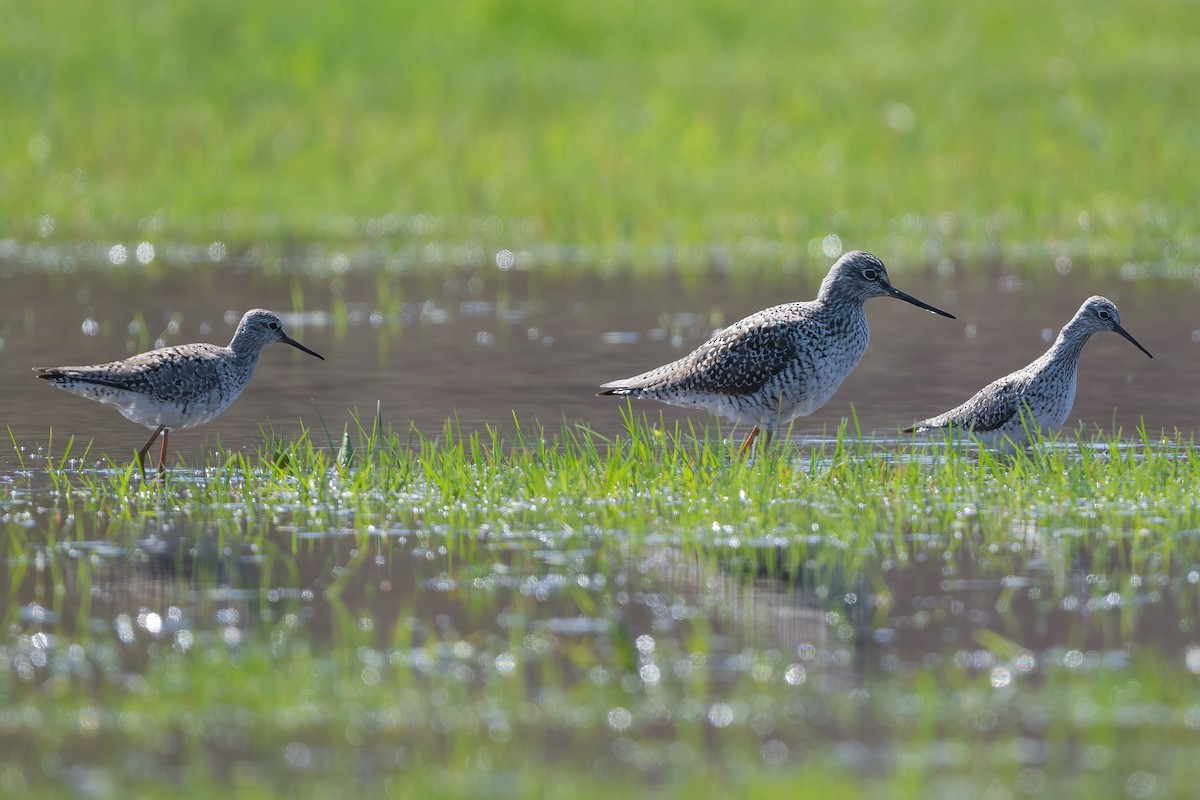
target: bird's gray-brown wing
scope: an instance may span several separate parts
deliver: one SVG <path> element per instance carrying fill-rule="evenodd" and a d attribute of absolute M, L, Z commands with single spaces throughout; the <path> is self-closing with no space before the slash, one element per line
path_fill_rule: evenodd
<path fill-rule="evenodd" d="M 719 333 L 695 351 L 693 358 L 694 371 L 683 382 L 700 390 L 718 394 L 735 396 L 752 394 L 762 389 L 768 382 L 794 362 L 798 356 L 796 341 L 789 325 L 785 323 L 749 326 L 738 330 L 735 326 Z"/>
<path fill-rule="evenodd" d="M 1025 393 L 1029 384 L 1028 377 L 1017 372 L 987 385 L 964 403 L 942 414 L 920 421 L 903 432 L 918 432 L 929 429 L 950 427 L 982 433 L 998 430 L 1015 418 L 1020 411 Z"/>
<path fill-rule="evenodd" d="M 95 365 L 35 368 L 35 375 L 65 389 L 89 385 L 100 386 L 142 394 L 150 398 L 164 402 L 185 403 L 221 384 L 222 363 L 217 355 L 221 348 L 206 343 L 163 348 L 136 355 L 124 360 Z"/>
<path fill-rule="evenodd" d="M 681 391 L 732 396 L 750 395 L 759 390 L 798 357 L 796 342 L 787 322 L 765 323 L 751 317 L 720 331 L 690 354 L 676 361 L 633 377 L 604 384 L 602 394 L 627 394 L 634 395 Z"/>

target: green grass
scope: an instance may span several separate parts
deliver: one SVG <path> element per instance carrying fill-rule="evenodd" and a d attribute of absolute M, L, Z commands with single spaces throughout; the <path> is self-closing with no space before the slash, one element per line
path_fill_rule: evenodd
<path fill-rule="evenodd" d="M 1200 61 L 1187 0 L 1056 2 L 757 3 L 752 9 L 732 0 L 657 3 L 466 0 L 452 5 L 409 3 L 338 6 L 300 2 L 187 2 L 158 5 L 122 1 L 0 5 L 10 23 L 0 31 L 0 235 L 20 242 L 151 241 L 167 261 L 205 260 L 208 242 L 222 239 L 233 256 L 250 244 L 254 263 L 305 258 L 297 242 L 322 242 L 321 267 L 340 251 L 357 264 L 397 266 L 488 263 L 493 248 L 524 250 L 529 263 L 622 269 L 726 265 L 823 270 L 825 235 L 903 263 L 961 259 L 972 266 L 997 260 L 1043 271 L 1060 256 L 1105 272 L 1131 262 L 1149 273 L 1187 274 L 1196 257 L 1193 176 L 1200 171 L 1188 110 Z M 106 247 L 67 256 L 103 261 Z"/>
<path fill-rule="evenodd" d="M 380 420 L 354 420 L 338 438 L 328 431 L 308 432 L 296 441 L 268 441 L 257 454 L 217 452 L 212 463 L 177 484 L 139 483 L 134 465 L 108 463 L 108 469 L 78 471 L 87 461 L 68 452 L 47 454 L 45 466 L 55 490 L 92 513 L 103 508 L 114 521 L 134 521 L 172 501 L 199 511 L 243 505 L 247 525 L 258 521 L 254 511 L 275 495 L 289 495 L 319 530 L 337 530 L 340 520 L 385 518 L 395 527 L 470 531 L 502 526 L 531 531 L 550 526 L 566 531 L 621 530 L 634 537 L 655 533 L 685 537 L 682 543 L 712 545 L 727 537 L 708 530 L 727 521 L 766 533 L 785 529 L 801 509 L 813 528 L 844 529 L 849 552 L 868 550 L 879 535 L 892 536 L 899 547 L 911 533 L 969 523 L 969 531 L 1004 530 L 1027 518 L 1049 527 L 1087 528 L 1119 533 L 1147 526 L 1166 507 L 1174 529 L 1197 527 L 1191 492 L 1200 475 L 1200 461 L 1189 440 L 1094 439 L 1069 447 L 1055 439 L 1011 456 L 941 443 L 895 448 L 886 444 L 875 447 L 842 428 L 835 439 L 798 451 L 786 446 L 766 448 L 759 458 L 743 459 L 710 428 L 664 430 L 630 414 L 627 435 L 611 440 L 578 426 L 551 435 L 536 425 L 527 431 L 515 420 L 511 432 L 459 433 L 452 421 L 432 439 L 415 431 L 382 433 Z"/>
<path fill-rule="evenodd" d="M 191 470 L 176 468 L 165 484 L 140 484 L 130 466 L 54 451 L 3 485 L 0 585 L 6 587 L 0 655 L 0 784 L 10 791 L 106 794 L 114 786 L 148 796 L 236 791 L 239 796 L 612 796 L 874 796 L 904 798 L 1043 790 L 1121 798 L 1152 784 L 1157 796 L 1172 796 L 1199 777 L 1190 752 L 1200 717 L 1190 646 L 1200 606 L 1200 514 L 1192 496 L 1200 471 L 1193 443 L 1178 440 L 1047 442 L 1011 457 L 941 445 L 872 444 L 845 433 L 810 448 L 772 446 L 750 461 L 708 430 L 666 430 L 631 415 L 625 433 L 610 440 L 578 427 L 550 433 L 514 422 L 503 434 L 385 432 L 374 419 L 290 441 L 266 438 L 257 453 L 221 452 Z"/>

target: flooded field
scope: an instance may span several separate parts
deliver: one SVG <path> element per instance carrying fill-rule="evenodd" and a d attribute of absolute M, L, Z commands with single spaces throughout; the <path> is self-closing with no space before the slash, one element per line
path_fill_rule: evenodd
<path fill-rule="evenodd" d="M 444 4 L 66 2 L 15 3 L 0 28 L 0 418 L 9 443 L 0 445 L 0 798 L 547 800 L 972 800 L 1193 798 L 1200 783 L 1200 339 L 1196 129 L 1189 121 L 1199 67 L 1194 4 L 1171 0 L 1046 3 L 878 2 L 471 2 Z M 739 456 L 743 431 L 706 414 L 594 395 L 599 386 L 678 359 L 720 328 L 773 304 L 813 298 L 827 265 L 852 246 L 881 256 L 896 287 L 958 316 L 950 321 L 894 300 L 870 300 L 871 347 L 831 400 L 770 445 Z M 167 478 L 146 480 L 130 463 L 149 433 L 116 412 L 39 381 L 31 368 L 103 363 L 167 344 L 228 341 L 245 310 L 279 311 L 289 334 L 326 360 L 283 346 L 266 349 L 245 394 L 206 426 L 171 432 Z M 1089 295 L 1115 300 L 1122 324 L 1154 357 L 1107 331 L 1083 348 L 1076 401 L 1062 435 L 1010 454 L 899 434 L 1039 356 Z"/>
<path fill-rule="evenodd" d="M 1 334 L 5 421 L 17 446 L 0 457 L 5 638 L 0 641 L 0 794 L 59 792 L 88 798 L 230 789 L 249 794 L 598 797 L 648 787 L 709 797 L 716 785 L 760 797 L 802 774 L 814 796 L 1026 797 L 1064 790 L 1102 797 L 1166 797 L 1198 775 L 1189 755 L 1199 731 L 1200 522 L 1190 490 L 1199 394 L 1191 285 L 1124 283 L 1104 287 L 1071 275 L 1028 286 L 996 269 L 982 278 L 893 273 L 896 286 L 957 314 L 951 322 L 886 299 L 868 304 L 874 339 L 861 365 L 826 408 L 796 424 L 797 445 L 758 463 L 732 460 L 720 441 L 683 442 L 657 433 L 659 408 L 645 403 L 653 423 L 626 434 L 621 403 L 593 396 L 597 384 L 677 358 L 720 326 L 767 305 L 814 295 L 812 280 L 761 287 L 720 275 L 699 284 L 494 271 L 445 277 L 264 278 L 236 271 L 48 275 L 7 266 Z M 291 335 L 326 356 L 324 364 L 282 347 L 268 350 L 246 394 L 213 424 L 172 436 L 177 462 L 167 486 L 122 483 L 123 464 L 146 434 L 111 411 L 37 382 L 29 367 L 108 360 L 164 342 L 227 341 L 240 312 L 255 305 L 286 312 Z M 1156 356 L 1152 362 L 1116 335 L 1097 336 L 1084 353 L 1072 426 L 1128 434 L 1123 443 L 1056 447 L 1009 464 L 968 452 L 910 451 L 895 440 L 896 426 L 955 404 L 991 379 L 1033 360 L 1088 294 L 1115 299 L 1125 326 Z M 376 405 L 397 436 L 389 449 L 356 432 L 357 455 L 334 465 L 323 425 L 337 442 L 353 408 L 369 430 Z M 293 441 L 304 424 L 317 450 L 258 463 L 264 428 Z M 852 409 L 877 446 L 848 448 L 832 435 Z M 590 429 L 576 444 L 554 445 L 565 424 Z M 700 437 L 715 421 L 664 410 L 665 423 L 691 418 Z M 436 438 L 450 417 L 482 446 L 452 436 Z M 57 466 L 68 436 L 88 457 Z M 1156 436 L 1179 429 L 1184 441 L 1166 446 Z"/>

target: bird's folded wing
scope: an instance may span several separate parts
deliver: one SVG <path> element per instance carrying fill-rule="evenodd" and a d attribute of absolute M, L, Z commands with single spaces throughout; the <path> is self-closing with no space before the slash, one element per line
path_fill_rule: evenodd
<path fill-rule="evenodd" d="M 705 391 L 728 395 L 747 395 L 759 391 L 773 378 L 798 359 L 795 340 L 785 324 L 743 328 L 731 327 L 720 332 L 694 352 L 691 360 L 694 367 L 691 383 Z"/>

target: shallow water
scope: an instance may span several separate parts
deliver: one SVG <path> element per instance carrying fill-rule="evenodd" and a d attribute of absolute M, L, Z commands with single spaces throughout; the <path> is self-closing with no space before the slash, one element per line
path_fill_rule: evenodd
<path fill-rule="evenodd" d="M 452 416 L 466 430 L 537 420 L 553 431 L 563 420 L 610 432 L 619 428 L 622 402 L 594 396 L 598 384 L 671 361 L 701 343 L 715 328 L 774 303 L 809 298 L 816 292 L 811 279 L 764 286 L 718 274 L 696 284 L 667 276 L 654 281 L 584 275 L 561 277 L 497 270 L 441 276 L 262 277 L 228 268 L 168 271 L 151 278 L 125 272 L 84 271 L 69 275 L 22 270 L 18 263 L 5 270 L 0 375 L 5 384 L 4 420 L 21 446 L 45 447 L 52 427 L 59 449 L 67 437 L 94 442 L 93 452 L 119 459 L 141 445 L 147 433 L 107 408 L 58 392 L 32 377 L 30 367 L 103 362 L 163 343 L 227 341 L 242 311 L 254 306 L 298 312 L 287 319 L 292 335 L 327 357 L 324 363 L 282 346 L 267 351 L 247 392 L 219 419 L 202 428 L 172 433 L 171 445 L 188 463 L 218 439 L 234 448 L 258 442 L 264 427 L 291 434 L 302 420 L 324 442 L 321 415 L 336 438 L 351 408 L 368 417 L 379 400 L 385 423 L 433 434 Z M 989 381 L 1036 358 L 1087 295 L 1104 292 L 1119 304 L 1124 326 L 1155 355 L 1151 361 L 1117 335 L 1097 335 L 1083 353 L 1078 396 L 1069 426 L 1132 433 L 1141 420 L 1151 430 L 1193 432 L 1198 425 L 1200 321 L 1195 318 L 1190 282 L 1129 282 L 1106 285 L 1056 274 L 1035 286 L 995 271 L 986 277 L 893 276 L 897 286 L 958 315 L 946 320 L 889 299 L 867 304 L 874 338 L 864 359 L 829 403 L 812 416 L 796 420 L 794 434 L 829 433 L 854 413 L 863 431 L 891 435 L 901 425 L 951 407 Z M 656 403 L 636 403 L 637 411 L 707 424 L 714 419 L 700 412 L 678 412 Z M 0 470 L 15 465 L 12 452 L 1 453 Z"/>
<path fill-rule="evenodd" d="M 15 451 L 0 457 L 5 639 L 0 640 L 0 683 L 13 703 L 0 711 L 0 791 L 52 786 L 87 796 L 115 796 L 125 785 L 182 785 L 201 763 L 221 784 L 289 788 L 348 773 L 367 786 L 418 765 L 420 783 L 436 793 L 448 774 L 473 773 L 498 796 L 515 796 L 510 764 L 548 763 L 574 776 L 621 774 L 657 782 L 709 763 L 732 771 L 833 765 L 867 776 L 926 770 L 930 796 L 971 796 L 998 784 L 1001 796 L 1032 794 L 1049 779 L 1098 777 L 1132 796 L 1154 796 L 1200 723 L 1200 702 L 1186 695 L 1171 705 L 1142 700 L 1146 684 L 1190 681 L 1200 666 L 1192 625 L 1200 616 L 1200 569 L 1190 531 L 1171 532 L 1172 545 L 1148 544 L 1141 532 L 1048 529 L 1016 516 L 1012 531 L 909 530 L 899 544 L 881 533 L 877 549 L 848 553 L 836 531 L 766 531 L 736 526 L 635 537 L 622 530 L 401 528 L 378 514 L 312 507 L 287 494 L 216 509 L 141 497 L 137 514 L 92 507 L 85 488 L 61 489 L 28 454 L 71 437 L 96 440 L 86 464 L 133 450 L 146 434 L 110 410 L 54 390 L 31 376 L 30 366 L 102 361 L 144 348 L 133 319 L 146 317 L 149 339 L 225 341 L 244 307 L 303 308 L 287 318 L 293 336 L 326 356 L 326 363 L 279 346 L 267 351 L 246 394 L 214 424 L 174 435 L 173 498 L 209 479 L 190 467 L 218 437 L 228 447 L 254 447 L 264 426 L 294 436 L 301 421 L 323 442 L 318 407 L 336 439 L 352 407 L 369 417 L 379 399 L 385 423 L 435 433 L 450 415 L 464 428 L 580 422 L 603 432 L 620 429 L 622 403 L 593 396 L 597 384 L 678 358 L 716 327 L 767 305 L 814 294 L 814 286 L 751 285 L 718 275 L 702 284 L 493 271 L 452 277 L 264 278 L 234 271 L 56 275 L 10 268 L 6 275 L 0 368 L 6 384 L 5 419 L 34 477 L 17 476 Z M 951 322 L 889 300 L 868 305 L 874 340 L 862 363 L 829 405 L 794 428 L 802 455 L 852 411 L 886 457 L 898 424 L 954 404 L 988 381 L 1035 358 L 1087 294 L 1105 292 L 1121 306 L 1124 324 L 1156 357 L 1151 361 L 1117 336 L 1099 335 L 1085 351 L 1073 426 L 1196 430 L 1190 285 L 1126 283 L 1101 287 L 1057 276 L 1034 288 L 997 273 L 973 280 L 900 274 L 896 285 L 960 316 Z M 156 692 L 185 692 L 186 720 L 156 717 Z M 665 418 L 713 421 L 663 408 Z M 405 502 L 425 502 L 415 484 Z"/>
<path fill-rule="evenodd" d="M 621 531 L 445 532 L 393 529 L 380 519 L 347 518 L 342 529 L 310 524 L 307 511 L 276 502 L 271 520 L 248 525 L 229 515 L 201 527 L 188 523 L 198 510 L 165 508 L 136 526 L 37 509 L 27 543 L 9 538 L 0 561 L 9 635 L 0 648 L 14 704 L 0 712 L 0 743 L 18 767 L 5 773 L 10 786 L 62 785 L 93 797 L 142 780 L 186 781 L 196 741 L 218 781 L 236 780 L 235 767 L 280 787 L 325 774 L 352 752 L 355 780 L 371 784 L 412 764 L 460 763 L 492 785 L 507 758 L 544 759 L 581 776 L 615 769 L 653 781 L 711 760 L 733 771 L 833 763 L 866 775 L 891 775 L 921 764 L 940 793 L 951 796 L 980 776 L 1013 787 L 1031 770 L 1064 776 L 1140 774 L 1167 783 L 1185 731 L 1200 728 L 1200 704 L 1149 705 L 1140 697 L 1145 680 L 1188 680 L 1200 667 L 1190 621 L 1200 618 L 1200 564 L 1168 558 L 1130 561 L 1129 541 L 1116 536 L 1094 550 L 1089 531 L 1014 530 L 1005 547 L 978 552 L 971 536 L 912 534 L 902 549 L 905 561 L 868 555 L 853 560 L 833 536 L 808 536 L 802 561 L 791 561 L 795 538 L 730 540 L 714 531 L 713 546 L 680 547 L 664 537 L 629 548 Z M 319 684 L 268 698 L 264 707 L 236 712 L 202 676 L 211 663 L 223 680 L 296 683 L 295 675 L 257 674 L 269 652 L 276 670 L 316 669 Z M 194 693 L 186 720 L 162 719 L 152 711 L 156 692 Z M 84 708 L 46 709 L 44 692 L 82 689 Z M 1157 745 L 1152 755 L 1119 743 L 1125 740 Z M 18 514 L 29 498 L 15 498 L 6 511 Z"/>

